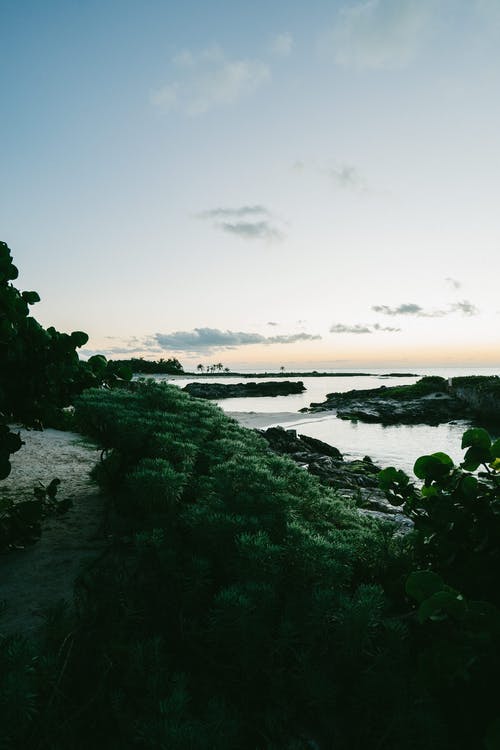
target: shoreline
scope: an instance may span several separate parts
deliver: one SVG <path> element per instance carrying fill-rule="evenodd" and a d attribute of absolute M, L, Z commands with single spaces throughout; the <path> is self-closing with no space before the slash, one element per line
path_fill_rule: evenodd
<path fill-rule="evenodd" d="M 255 412 L 251 411 L 247 412 L 233 412 L 229 411 L 223 412 L 229 417 L 234 419 L 242 426 L 251 429 L 264 429 L 271 426 L 284 425 L 303 424 L 320 421 L 335 415 L 337 410 L 332 410 L 320 412 L 303 414 L 299 412 Z"/>

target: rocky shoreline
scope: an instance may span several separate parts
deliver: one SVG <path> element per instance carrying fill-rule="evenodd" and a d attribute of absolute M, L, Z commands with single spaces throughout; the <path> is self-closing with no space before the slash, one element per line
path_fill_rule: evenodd
<path fill-rule="evenodd" d="M 408 532 L 413 526 L 412 521 L 404 515 L 401 507 L 390 505 L 378 483 L 378 475 L 381 468 L 373 463 L 370 457 L 366 456 L 361 460 L 346 461 L 338 449 L 320 440 L 301 434 L 292 429 L 286 430 L 282 427 L 271 427 L 265 430 L 256 430 L 266 440 L 271 450 L 280 455 L 286 455 L 294 461 L 302 468 L 317 477 L 322 484 L 335 490 L 340 497 L 354 500 L 361 513 L 394 523 L 402 533 Z"/>
<path fill-rule="evenodd" d="M 385 425 L 404 424 L 423 424 L 436 425 L 454 420 L 479 418 L 488 421 L 500 421 L 500 379 L 496 376 L 481 376 L 457 378 L 448 381 L 443 378 L 431 376 L 422 378 L 415 385 L 386 387 L 364 390 L 354 390 L 343 393 L 330 393 L 324 402 L 311 404 L 309 408 L 301 409 L 302 412 L 318 412 L 335 410 L 338 418 L 371 423 L 380 423 Z"/>

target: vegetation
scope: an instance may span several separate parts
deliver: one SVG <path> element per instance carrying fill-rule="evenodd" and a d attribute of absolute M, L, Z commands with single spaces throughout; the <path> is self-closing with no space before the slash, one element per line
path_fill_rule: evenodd
<path fill-rule="evenodd" d="M 129 367 L 133 374 L 183 374 L 184 372 L 182 365 L 176 358 L 171 358 L 165 359 L 161 358 L 157 361 L 146 360 L 142 357 L 136 358 L 117 360 L 113 360 L 116 365 Z"/>
<path fill-rule="evenodd" d="M 500 747 L 498 712 L 495 693 L 490 691 L 500 670 L 500 596 L 498 585 L 500 570 L 500 440 L 493 441 L 483 428 L 471 428 L 463 434 L 462 448 L 467 449 L 461 467 L 456 467 L 450 457 L 443 453 L 422 456 L 415 463 L 414 474 L 425 483 L 419 490 L 403 472 L 390 467 L 379 473 L 379 481 L 393 504 L 403 503 L 404 511 L 414 520 L 415 530 L 411 540 L 415 571 L 408 579 L 405 590 L 418 604 L 417 617 L 421 626 L 420 643 L 421 651 L 420 668 L 423 679 L 442 709 L 449 726 L 455 726 L 463 747 L 479 747 L 478 729 L 490 723 L 483 746 L 490 750 Z M 484 471 L 474 474 L 481 465 Z"/>
<path fill-rule="evenodd" d="M 357 400 L 365 398 L 376 399 L 391 399 L 404 401 L 410 399 L 417 399 L 430 394 L 438 392 L 446 393 L 447 389 L 447 382 L 444 378 L 437 376 L 425 376 L 416 383 L 412 385 L 386 387 L 385 385 L 375 389 L 357 390 L 353 390 L 342 393 L 333 393 L 327 394 L 327 402 L 334 402 L 340 404 L 353 400 Z M 317 406 L 320 404 L 311 404 L 311 406 Z"/>
<path fill-rule="evenodd" d="M 284 396 L 294 394 L 302 394 L 306 389 L 302 381 L 263 381 L 255 382 L 230 384 L 222 383 L 193 382 L 186 385 L 183 390 L 191 395 L 199 398 L 216 399 L 247 397 L 267 397 Z"/>
<path fill-rule="evenodd" d="M 67 420 L 61 409 L 68 406 L 85 388 L 105 383 L 111 385 L 121 379 L 129 379 L 131 375 L 127 368 L 111 362 L 100 356 L 91 357 L 86 363 L 80 361 L 76 350 L 87 342 L 88 334 L 78 331 L 68 334 L 59 332 L 53 327 L 45 329 L 30 314 L 30 307 L 41 299 L 35 291 L 18 291 L 11 282 L 18 277 L 18 271 L 12 260 L 11 251 L 5 243 L 0 242 L 0 480 L 7 478 L 11 470 L 10 456 L 21 448 L 23 443 L 19 435 L 8 427 L 14 421 L 39 428 L 47 424 L 60 426 Z M 31 501 L 16 502 L 11 498 L 0 497 L 0 549 L 39 538 L 40 521 L 51 507 L 60 513 L 67 505 L 59 503 L 49 501 L 51 496 L 42 496 L 39 490 Z"/>
<path fill-rule="evenodd" d="M 442 455 L 416 463 L 425 485 L 421 492 L 400 474 L 385 473 L 387 492 L 415 505 L 416 532 L 412 538 L 395 537 L 391 528 L 366 519 L 286 458 L 271 454 L 261 436 L 241 428 L 210 403 L 191 398 L 175 387 L 142 383 L 128 389 L 86 391 L 77 402 L 80 427 L 102 445 L 106 453 L 94 476 L 110 494 L 112 546 L 77 582 L 78 618 L 73 622 L 62 612 L 50 614 L 46 638 L 38 650 L 24 640 L 9 637 L 1 643 L 3 701 L 0 718 L 9 729 L 4 747 L 30 746 L 30 738 L 38 737 L 36 747 L 76 750 L 98 744 L 111 748 L 253 749 L 362 748 L 369 746 L 391 749 L 495 747 L 496 695 L 486 684 L 499 671 L 499 632 L 495 595 L 479 603 L 486 591 L 479 590 L 480 566 L 471 571 L 467 581 L 454 581 L 452 558 L 440 562 L 421 540 L 420 505 L 433 501 L 433 492 L 470 492 L 469 469 L 480 454 L 468 452 L 466 467 L 452 469 Z M 477 497 L 496 507 L 499 498 L 496 477 L 479 478 Z M 496 531 L 481 564 L 495 567 Z M 495 471 L 497 444 L 489 445 L 488 470 Z M 470 451 L 486 438 L 464 437 Z"/>
<path fill-rule="evenodd" d="M 497 750 L 500 746 L 500 720 L 496 688 L 500 664 L 500 599 L 497 583 L 500 570 L 500 444 L 479 428 L 463 434 L 464 461 L 459 468 L 443 452 L 419 458 L 413 467 L 421 488 L 392 466 L 378 474 L 387 496 L 414 520 L 414 532 L 406 537 L 395 535 L 393 527 L 370 520 L 287 458 L 273 454 L 262 437 L 239 426 L 214 406 L 167 385 L 144 382 L 111 389 L 128 370 L 99 356 L 82 364 L 75 353 L 87 335 L 44 330 L 28 313 L 38 294 L 16 290 L 10 282 L 18 275 L 6 245 L 0 245 L 0 344 L 3 471 L 21 440 L 7 428 L 7 420 L 44 421 L 55 419 L 61 406 L 74 401 L 79 428 L 103 446 L 102 460 L 93 473 L 109 497 L 109 547 L 76 580 L 74 613 L 59 605 L 46 614 L 46 626 L 33 641 L 24 636 L 0 634 L 0 713 L 2 750 L 85 750 L 89 747 L 159 750 L 363 750 L 368 746 L 384 750 Z M 64 510 L 57 501 L 57 479 L 35 493 L 42 512 Z M 13 504 L 11 510 L 20 529 L 35 535 L 41 517 Z M 0 519 L 0 542 L 11 533 L 4 517 Z"/>

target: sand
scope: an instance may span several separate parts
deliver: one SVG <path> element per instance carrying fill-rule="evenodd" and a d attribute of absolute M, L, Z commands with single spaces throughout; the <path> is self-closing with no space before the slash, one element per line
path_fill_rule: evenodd
<path fill-rule="evenodd" d="M 331 416 L 337 412 L 333 411 L 323 411 L 312 413 L 302 414 L 298 412 L 275 412 L 271 413 L 249 412 L 226 412 L 227 416 L 234 418 L 241 426 L 254 429 L 265 429 L 272 426 L 282 425 L 292 429 L 296 424 L 298 426 Z"/>
<path fill-rule="evenodd" d="M 0 558 L 0 636 L 16 631 L 32 632 L 42 622 L 45 611 L 63 599 L 72 607 L 74 580 L 84 566 L 100 554 L 106 545 L 103 533 L 103 498 L 95 484 L 89 479 L 89 472 L 99 459 L 99 451 L 76 433 L 47 429 L 41 432 L 20 429 L 21 436 L 26 444 L 11 457 L 12 469 L 10 476 L 0 483 L 0 497 L 11 496 L 28 499 L 33 497 L 33 487 L 38 483 L 46 485 L 55 477 L 61 479 L 57 498 L 72 498 L 73 506 L 65 515 L 44 519 L 41 539 L 33 545 L 3 553 Z"/>
<path fill-rule="evenodd" d="M 39 484 L 46 485 L 55 477 L 61 479 L 57 498 L 72 498 L 73 506 L 65 515 L 44 519 L 41 539 L 34 544 L 0 554 L 0 637 L 16 631 L 33 632 L 42 622 L 46 611 L 62 600 L 72 607 L 74 582 L 80 571 L 106 549 L 107 543 L 103 527 L 104 500 L 97 487 L 90 479 L 89 472 L 99 459 L 99 451 L 79 434 L 49 429 L 38 431 L 18 430 L 26 444 L 11 457 L 12 469 L 10 476 L 0 483 L 0 497 L 14 497 L 20 499 L 32 499 L 34 487 Z M 233 417 L 244 427 L 258 429 L 279 425 L 294 427 L 329 416 L 328 412 L 305 414 L 294 412 L 257 413 L 253 412 L 228 412 L 228 416 Z"/>

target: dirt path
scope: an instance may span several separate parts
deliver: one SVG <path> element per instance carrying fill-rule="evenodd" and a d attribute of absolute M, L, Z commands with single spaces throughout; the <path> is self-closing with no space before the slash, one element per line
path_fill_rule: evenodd
<path fill-rule="evenodd" d="M 33 487 L 39 482 L 46 486 L 55 476 L 61 479 L 57 498 L 72 497 L 73 507 L 63 516 L 44 520 L 42 538 L 34 545 L 0 555 L 0 636 L 16 631 L 32 632 L 42 621 L 44 611 L 63 599 L 71 605 L 73 600 L 73 581 L 83 566 L 98 555 L 105 545 L 102 532 L 103 498 L 95 484 L 89 479 L 89 472 L 99 459 L 99 452 L 76 433 L 47 429 L 42 432 L 20 429 L 21 436 L 26 444 L 11 458 L 12 468 L 10 476 L 0 483 L 0 496 L 33 497 Z"/>

